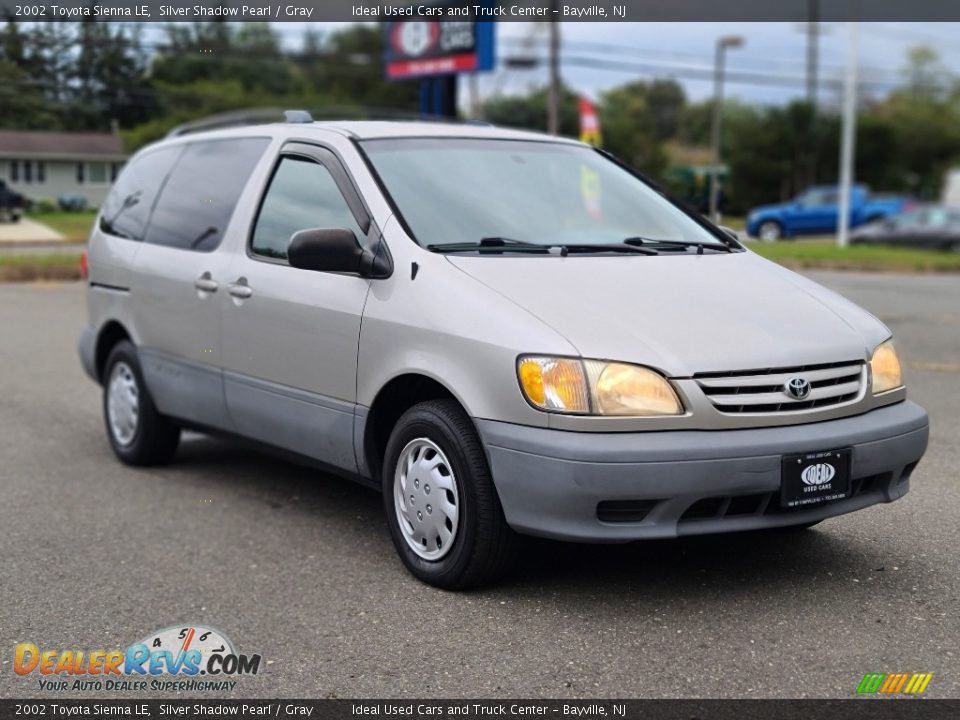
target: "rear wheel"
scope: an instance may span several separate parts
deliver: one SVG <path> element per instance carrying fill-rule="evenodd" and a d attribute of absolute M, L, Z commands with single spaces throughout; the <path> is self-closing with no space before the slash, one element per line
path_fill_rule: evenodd
<path fill-rule="evenodd" d="M 773 242 L 783 237 L 783 229 L 779 222 L 770 220 L 761 223 L 758 229 L 758 236 L 760 240 L 767 242 Z"/>
<path fill-rule="evenodd" d="M 516 536 L 506 523 L 480 441 L 470 419 L 454 400 L 436 400 L 418 404 L 402 415 L 392 432 L 386 448 L 382 481 L 384 506 L 392 539 L 399 555 L 410 572 L 422 581 L 443 589 L 465 589 L 494 581 L 507 570 L 515 552 Z"/>
<path fill-rule="evenodd" d="M 110 352 L 105 365 L 103 384 L 103 410 L 107 434 L 114 452 L 122 462 L 133 465 L 150 465 L 166 463 L 175 455 L 180 435 L 180 428 L 159 413 L 145 385 L 135 347 L 128 341 L 124 340 L 117 343 Z"/>

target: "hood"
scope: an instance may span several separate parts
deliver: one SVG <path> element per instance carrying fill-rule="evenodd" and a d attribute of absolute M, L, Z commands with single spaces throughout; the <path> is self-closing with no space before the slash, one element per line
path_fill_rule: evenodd
<path fill-rule="evenodd" d="M 786 203 L 762 205 L 752 208 L 748 214 L 748 218 L 752 218 L 764 214 L 771 213 L 775 213 L 783 210 L 785 206 L 789 205 L 791 203 L 787 202 Z"/>
<path fill-rule="evenodd" d="M 866 359 L 874 347 L 889 337 L 889 331 L 877 319 L 835 293 L 746 251 L 742 253 L 673 256 L 559 257 L 527 256 L 447 256 L 453 265 L 540 319 L 569 341 L 583 357 L 624 361 L 653 367 L 672 377 L 686 377 L 698 372 L 716 372 L 792 366 Z M 522 352 L 538 353 L 539 348 L 529 347 Z"/>

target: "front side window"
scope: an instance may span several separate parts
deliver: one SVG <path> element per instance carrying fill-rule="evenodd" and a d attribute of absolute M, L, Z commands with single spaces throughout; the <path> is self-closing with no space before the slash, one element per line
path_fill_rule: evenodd
<path fill-rule="evenodd" d="M 425 246 L 478 242 L 486 238 L 502 238 L 544 245 L 620 243 L 631 237 L 689 243 L 717 244 L 717 237 L 636 176 L 592 149 L 565 143 L 478 139 L 432 138 L 371 140 L 361 145 L 417 242 Z"/>
<path fill-rule="evenodd" d="M 149 243 L 200 251 L 211 251 L 219 245 L 237 203 L 250 175 L 269 143 L 268 138 L 242 138 L 197 142 L 186 145 L 164 186 L 152 215 L 145 239 Z"/>
<path fill-rule="evenodd" d="M 838 195 L 835 191 L 825 190 L 809 190 L 798 198 L 798 203 L 803 206 L 808 207 L 816 207 L 836 205 L 838 201 Z"/>
<path fill-rule="evenodd" d="M 262 257 L 286 260 L 288 244 L 293 234 L 300 230 L 322 228 L 344 228 L 352 230 L 358 238 L 362 237 L 361 230 L 330 172 L 320 163 L 299 157 L 289 156 L 282 158 L 275 172 L 261 206 L 251 241 L 251 252 Z"/>
<path fill-rule="evenodd" d="M 152 151 L 136 156 L 121 174 L 103 205 L 100 220 L 100 230 L 118 237 L 140 241 L 143 237 L 152 207 L 169 172 L 182 150 L 182 146 L 172 146 Z"/>

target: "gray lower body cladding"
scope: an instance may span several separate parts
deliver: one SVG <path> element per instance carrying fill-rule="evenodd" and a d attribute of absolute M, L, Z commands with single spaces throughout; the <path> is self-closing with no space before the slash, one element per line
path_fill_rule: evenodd
<path fill-rule="evenodd" d="M 592 542 L 616 542 L 759 529 L 808 523 L 897 499 L 908 492 L 910 474 L 926 449 L 929 423 L 924 410 L 908 400 L 853 417 L 804 425 L 725 431 L 672 431 L 641 433 L 579 433 L 529 427 L 484 420 L 476 421 L 490 460 L 493 477 L 509 524 L 519 532 L 559 539 Z M 795 509 L 779 507 L 782 456 L 851 447 L 851 494 L 843 499 Z"/>

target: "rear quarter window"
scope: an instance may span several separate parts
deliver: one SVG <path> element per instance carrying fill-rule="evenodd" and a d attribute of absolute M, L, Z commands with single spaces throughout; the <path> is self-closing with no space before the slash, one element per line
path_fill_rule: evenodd
<path fill-rule="evenodd" d="M 146 242 L 196 251 L 211 251 L 219 245 L 239 198 L 253 170 L 270 142 L 268 138 L 243 138 L 196 142 L 186 145 L 162 190 L 146 232 Z"/>
<path fill-rule="evenodd" d="M 103 205 L 99 223 L 100 230 L 114 236 L 132 240 L 141 241 L 150 216 L 150 212 L 168 174 L 182 151 L 181 145 L 149 151 L 134 158 L 122 172 Z"/>

